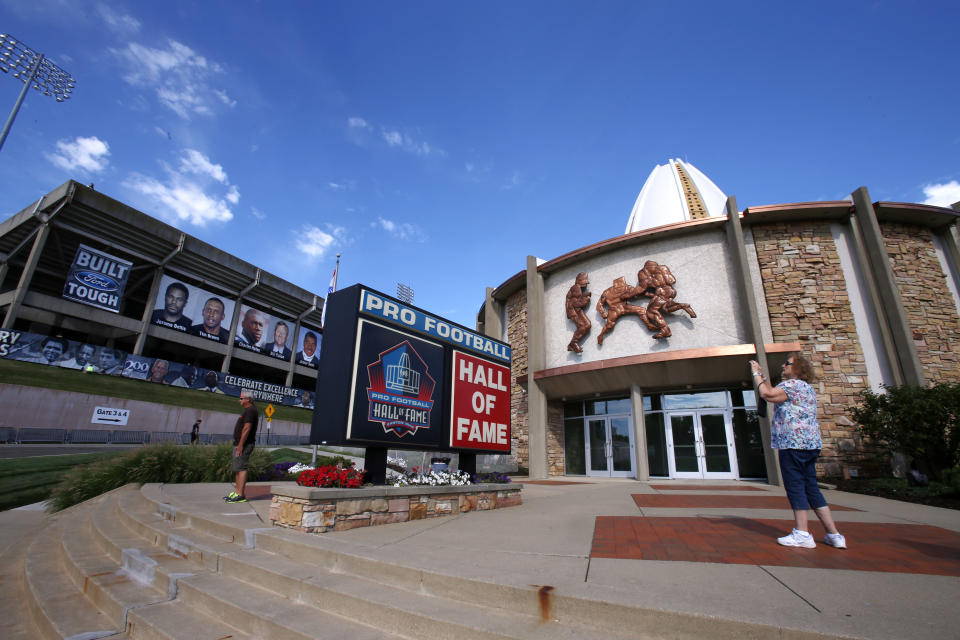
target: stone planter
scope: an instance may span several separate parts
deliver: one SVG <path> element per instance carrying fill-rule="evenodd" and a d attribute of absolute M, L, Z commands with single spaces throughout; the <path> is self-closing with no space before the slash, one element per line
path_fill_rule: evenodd
<path fill-rule="evenodd" d="M 488 483 L 463 486 L 421 486 L 399 487 L 385 486 L 354 489 L 338 489 L 275 485 L 271 488 L 273 495 L 270 512 L 270 520 L 273 525 L 310 533 L 321 533 L 464 513 L 470 511 L 495 509 L 521 504 L 522 485 Z"/>

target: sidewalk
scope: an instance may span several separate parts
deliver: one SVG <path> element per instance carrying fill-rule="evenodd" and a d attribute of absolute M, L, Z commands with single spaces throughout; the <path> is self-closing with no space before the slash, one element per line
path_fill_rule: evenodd
<path fill-rule="evenodd" d="M 834 491 L 824 492 L 850 548 L 844 551 L 821 544 L 812 550 L 780 547 L 774 539 L 791 531 L 792 515 L 780 488 L 742 482 L 697 483 L 680 481 L 585 480 L 581 481 L 523 481 L 522 506 L 320 535 L 330 548 L 386 562 L 512 586 L 551 585 L 552 593 L 657 610 L 683 612 L 837 636 L 884 639 L 955 638 L 960 624 L 960 512 Z M 258 514 L 262 526 L 269 526 L 269 484 L 249 484 L 250 503 L 225 508 L 220 498 L 230 489 L 227 485 L 164 485 L 163 492 L 172 502 L 214 513 L 239 515 L 234 508 Z M 810 528 L 819 542 L 824 533 L 815 519 Z"/>

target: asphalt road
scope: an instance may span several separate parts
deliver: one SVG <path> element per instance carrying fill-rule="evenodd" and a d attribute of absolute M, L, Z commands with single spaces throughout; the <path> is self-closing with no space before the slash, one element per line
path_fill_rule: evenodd
<path fill-rule="evenodd" d="M 61 445 L 57 444 L 43 445 L 32 445 L 0 444 L 0 459 L 6 459 L 43 456 L 50 456 L 99 452 L 106 451 L 115 451 L 132 448 L 141 445 Z"/>

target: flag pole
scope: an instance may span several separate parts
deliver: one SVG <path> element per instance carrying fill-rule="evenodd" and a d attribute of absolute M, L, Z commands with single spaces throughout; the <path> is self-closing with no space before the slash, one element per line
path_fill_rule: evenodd
<path fill-rule="evenodd" d="M 337 284 L 339 273 L 339 268 L 341 253 L 336 253 L 336 263 L 335 268 L 331 282 L 328 288 L 327 297 L 324 301 L 323 310 L 321 316 L 321 336 L 325 326 L 325 317 L 328 299 L 330 294 L 336 291 Z M 311 467 L 316 468 L 317 449 L 318 450 L 317 444 L 313 444 Z"/>

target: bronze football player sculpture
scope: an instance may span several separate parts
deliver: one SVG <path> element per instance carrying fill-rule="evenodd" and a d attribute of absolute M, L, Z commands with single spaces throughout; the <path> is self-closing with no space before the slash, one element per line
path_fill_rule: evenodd
<path fill-rule="evenodd" d="M 589 283 L 587 272 L 580 272 L 576 277 L 575 282 L 568 292 L 566 298 L 566 311 L 567 317 L 573 320 L 577 327 L 570 342 L 567 347 L 568 351 L 582 353 L 582 348 L 579 343 L 582 338 L 588 334 L 591 328 L 591 323 L 584 310 L 589 305 L 592 293 L 584 290 Z"/>
<path fill-rule="evenodd" d="M 646 318 L 647 313 L 644 307 L 627 304 L 626 301 L 643 293 L 644 289 L 630 286 L 625 282 L 625 277 L 621 276 L 614 281 L 613 285 L 602 293 L 597 304 L 597 310 L 607 321 L 597 338 L 598 344 L 603 344 L 603 338 L 606 333 L 612 331 L 618 319 L 624 315 L 634 314 L 639 316 L 650 326 Z"/>
<path fill-rule="evenodd" d="M 652 330 L 660 330 L 653 337 L 659 339 L 671 337 L 672 333 L 661 312 L 672 313 L 679 310 L 685 311 L 691 318 L 695 318 L 696 314 L 689 304 L 674 301 L 677 292 L 672 285 L 676 283 L 676 279 L 666 265 L 661 265 L 651 260 L 645 263 L 643 267 L 638 273 L 638 284 L 637 289 L 650 299 L 643 319 L 648 328 Z"/>

